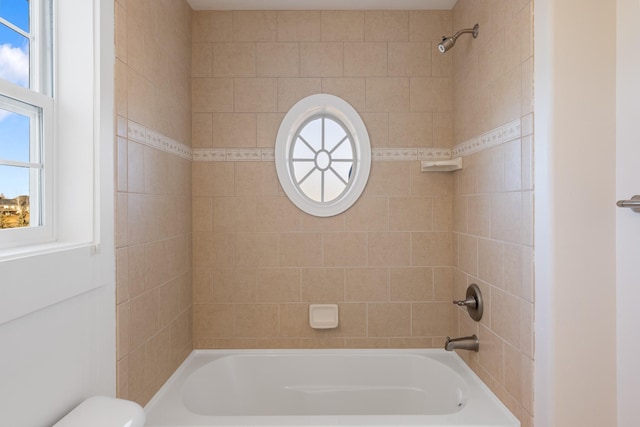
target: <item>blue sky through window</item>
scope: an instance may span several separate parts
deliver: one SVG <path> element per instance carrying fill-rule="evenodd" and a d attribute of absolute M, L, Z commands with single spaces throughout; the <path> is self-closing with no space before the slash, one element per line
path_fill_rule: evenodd
<path fill-rule="evenodd" d="M 29 87 L 29 42 L 28 38 L 3 23 L 0 23 L 0 78 L 24 87 Z M 0 105 L 0 160 L 10 161 L 29 162 L 30 117 L 8 111 Z M 29 169 L 21 166 L 0 166 L 0 193 L 9 198 L 29 194 Z M 29 8 L 29 0 L 0 0 L 0 17 L 27 33 L 30 29 Z"/>

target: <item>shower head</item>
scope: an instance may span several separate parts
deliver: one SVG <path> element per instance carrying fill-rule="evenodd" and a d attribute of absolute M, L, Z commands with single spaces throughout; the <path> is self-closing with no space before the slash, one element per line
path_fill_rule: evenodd
<path fill-rule="evenodd" d="M 458 37 L 462 34 L 467 33 L 471 33 L 473 36 L 473 38 L 477 38 L 479 31 L 479 25 L 477 24 L 471 29 L 464 29 L 459 31 L 454 35 L 450 37 L 443 36 L 441 41 L 438 45 L 438 48 L 441 53 L 444 53 L 451 49 L 455 44 Z"/>

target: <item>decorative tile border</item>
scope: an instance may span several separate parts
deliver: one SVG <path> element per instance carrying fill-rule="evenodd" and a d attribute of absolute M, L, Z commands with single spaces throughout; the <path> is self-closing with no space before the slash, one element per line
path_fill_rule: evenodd
<path fill-rule="evenodd" d="M 168 153 L 176 155 L 187 160 L 193 160 L 193 154 L 191 148 L 166 136 L 152 130 L 145 128 L 144 126 L 132 121 L 128 121 L 128 126 L 127 131 L 128 139 L 144 144 L 150 147 L 155 148 Z"/>
<path fill-rule="evenodd" d="M 514 140 L 521 137 L 522 124 L 520 119 L 518 119 L 490 131 L 478 137 L 476 137 L 457 145 L 452 150 L 452 157 L 468 155 Z"/>
<path fill-rule="evenodd" d="M 530 132 L 532 119 L 529 115 L 501 126 L 486 133 L 457 145 L 453 149 L 441 148 L 372 148 L 372 161 L 400 161 L 447 160 L 456 157 L 468 155 L 520 138 L 523 132 Z M 132 121 L 128 121 L 128 135 L 129 139 L 192 161 L 266 161 L 273 162 L 275 157 L 273 148 L 251 148 L 247 149 L 231 148 L 219 148 L 193 149 L 172 139 Z"/>

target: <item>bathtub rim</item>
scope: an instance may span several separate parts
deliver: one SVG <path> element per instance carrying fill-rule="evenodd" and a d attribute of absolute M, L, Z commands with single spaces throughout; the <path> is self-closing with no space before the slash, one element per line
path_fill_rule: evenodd
<path fill-rule="evenodd" d="M 451 352 L 436 348 L 418 349 L 406 348 L 357 349 L 334 348 L 336 349 L 194 349 L 154 395 L 144 407 L 145 414 L 149 419 L 149 414 L 161 400 L 174 383 L 184 377 L 185 379 L 199 368 L 221 357 L 236 355 L 321 354 L 356 355 L 360 354 L 369 355 L 420 355 L 434 358 L 456 372 L 466 380 L 470 381 L 482 391 L 485 398 L 489 399 L 506 418 L 510 418 L 514 426 L 520 427 L 520 421 L 455 351 Z M 362 416 L 362 418 L 367 419 L 399 417 L 404 419 L 408 422 L 399 425 L 420 425 L 415 422 L 416 416 L 408 415 L 396 415 L 392 416 L 378 415 Z M 341 419 L 343 416 L 325 415 L 315 416 L 316 418 Z M 356 424 L 360 426 L 369 425 L 383 425 L 387 426 L 392 424 L 373 422 L 363 424 Z M 258 424 L 239 423 L 236 425 L 280 425 L 270 423 Z M 444 359 L 449 358 L 455 362 L 444 363 L 440 358 Z M 214 359 L 205 359 L 204 356 L 218 356 Z M 331 424 L 307 424 L 311 425 L 333 425 Z M 280 418 L 273 416 L 274 420 Z M 189 423 L 183 426 L 191 426 Z M 218 424 L 226 426 L 230 424 Z M 249 416 L 241 418 L 252 418 Z M 292 418 L 296 416 L 285 416 Z M 150 427 L 155 427 L 152 423 Z"/>

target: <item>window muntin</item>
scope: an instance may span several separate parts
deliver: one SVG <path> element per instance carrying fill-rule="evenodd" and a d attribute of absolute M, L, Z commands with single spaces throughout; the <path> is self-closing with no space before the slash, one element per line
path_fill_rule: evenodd
<path fill-rule="evenodd" d="M 353 168 L 357 163 L 353 138 L 338 118 L 324 114 L 311 117 L 300 127 L 293 139 L 290 149 L 290 167 L 293 172 L 294 182 L 305 196 L 316 202 L 330 202 L 341 196 L 347 190 L 351 177 Z"/>
<path fill-rule="evenodd" d="M 53 178 L 51 164 L 45 174 L 45 162 L 51 163 L 52 157 L 53 132 L 52 65 L 52 0 L 14 0 L 0 2 L 0 248 L 52 239 L 52 192 Z M 19 228 L 24 232 L 16 235 L 17 229 L 9 233 L 8 228 Z"/>
<path fill-rule="evenodd" d="M 369 137 L 364 123 L 355 109 L 341 98 L 327 94 L 315 94 L 302 99 L 295 104 L 285 116 L 281 124 L 276 138 L 275 159 L 277 174 L 284 191 L 292 202 L 303 211 L 312 215 L 323 217 L 333 216 L 343 212 L 353 205 L 363 192 L 368 180 L 371 163 L 371 150 Z"/>

